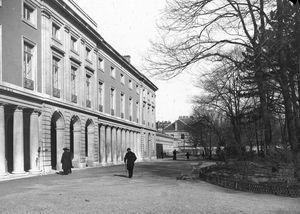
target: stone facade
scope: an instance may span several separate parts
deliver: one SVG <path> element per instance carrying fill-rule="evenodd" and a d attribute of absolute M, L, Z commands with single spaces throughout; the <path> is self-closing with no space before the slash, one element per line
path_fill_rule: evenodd
<path fill-rule="evenodd" d="M 191 117 L 185 116 L 180 116 L 179 119 L 165 127 L 162 131 L 163 133 L 168 135 L 180 141 L 178 145 L 178 148 L 181 150 L 186 150 L 191 147 L 190 144 L 189 140 L 190 134 L 191 129 L 190 124 L 193 122 Z"/>
<path fill-rule="evenodd" d="M 158 88 L 131 64 L 128 56 L 123 57 L 101 37 L 97 30 L 97 24 L 77 5 L 71 0 L 12 0 L 3 2 L 0 6 L 0 174 L 34 172 L 61 170 L 60 160 L 63 147 L 69 147 L 74 156 L 73 161 L 74 167 L 82 168 L 92 166 L 115 164 L 122 162 L 127 147 L 131 147 L 133 151 L 137 154 L 138 160 L 156 158 L 155 145 L 156 138 L 155 125 L 155 92 Z"/>
<path fill-rule="evenodd" d="M 178 150 L 178 144 L 182 143 L 181 142 L 180 140 L 165 134 L 158 132 L 156 134 L 156 144 L 160 144 L 162 148 L 162 152 L 165 154 L 163 155 L 172 156 L 173 154 L 174 149 Z M 158 157 L 162 156 L 159 154 L 157 154 Z"/>

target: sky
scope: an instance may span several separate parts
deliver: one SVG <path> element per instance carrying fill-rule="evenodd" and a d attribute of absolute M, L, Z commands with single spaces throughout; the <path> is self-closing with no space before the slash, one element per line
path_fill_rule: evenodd
<path fill-rule="evenodd" d="M 122 55 L 131 55 L 131 62 L 140 72 L 145 74 L 159 89 L 156 93 L 156 121 L 175 121 L 180 116 L 189 116 L 192 112 L 192 105 L 191 100 L 194 95 L 199 94 L 199 89 L 194 87 L 193 76 L 189 73 L 184 73 L 171 80 L 166 81 L 151 77 L 141 69 L 143 66 L 143 59 L 147 54 L 147 50 L 151 48 L 150 40 L 155 40 L 157 35 L 156 24 L 160 17 L 165 5 L 165 0 L 74 0 L 91 18 L 97 22 L 98 26 L 98 31 L 103 38 L 116 50 Z"/>

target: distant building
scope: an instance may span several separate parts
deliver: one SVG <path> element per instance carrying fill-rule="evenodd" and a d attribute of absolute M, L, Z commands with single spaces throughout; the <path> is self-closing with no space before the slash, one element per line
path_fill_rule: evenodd
<path fill-rule="evenodd" d="M 191 147 L 189 141 L 191 126 L 189 125 L 192 125 L 193 121 L 192 117 L 186 116 L 179 116 L 178 120 L 170 124 L 166 127 L 163 130 L 164 133 L 179 140 L 180 142 L 178 146 L 179 150 L 185 150 Z"/>
<path fill-rule="evenodd" d="M 137 155 L 139 160 L 156 158 L 155 141 L 156 137 L 155 116 L 156 109 L 155 100 L 157 87 L 131 64 L 129 56 L 122 56 L 109 44 L 103 39 L 97 31 L 97 25 L 73 0 L 0 0 L 0 174 L 32 172 L 40 171 L 61 170 L 60 158 L 64 147 L 69 147 L 74 156 L 73 163 L 74 167 L 82 168 L 88 166 L 115 164 L 121 162 L 127 147 L 131 147 Z"/>
<path fill-rule="evenodd" d="M 163 132 L 165 128 L 166 127 L 172 123 L 169 121 L 157 121 L 156 123 L 156 127 L 158 132 L 163 133 Z"/>
<path fill-rule="evenodd" d="M 178 143 L 179 145 L 181 141 L 180 140 L 165 134 L 158 132 L 156 134 L 156 150 L 157 156 L 158 158 L 162 158 L 162 155 L 167 156 L 171 156 L 174 149 L 178 150 Z"/>

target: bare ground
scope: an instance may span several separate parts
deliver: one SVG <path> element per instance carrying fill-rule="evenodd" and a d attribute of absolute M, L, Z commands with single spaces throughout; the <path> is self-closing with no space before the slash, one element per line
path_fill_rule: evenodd
<path fill-rule="evenodd" d="M 127 213 L 158 213 L 162 214 L 167 213 L 177 214 L 187 213 L 191 214 L 208 213 L 248 213 L 263 214 L 270 213 L 275 214 L 300 213 L 300 198 L 292 198 L 263 194 L 258 194 L 235 191 L 216 186 L 199 180 L 177 180 L 176 178 L 182 175 L 191 175 L 192 164 L 198 162 L 181 160 L 175 161 L 168 159 L 158 161 L 137 163 L 134 172 L 134 177 L 131 179 L 127 178 L 125 169 L 123 165 L 107 167 L 92 168 L 81 170 L 76 170 L 70 175 L 64 176 L 55 174 L 43 176 L 39 176 L 0 182 L 0 214 L 11 213 L 17 214 L 22 213 L 30 214 L 41 213 Z"/>

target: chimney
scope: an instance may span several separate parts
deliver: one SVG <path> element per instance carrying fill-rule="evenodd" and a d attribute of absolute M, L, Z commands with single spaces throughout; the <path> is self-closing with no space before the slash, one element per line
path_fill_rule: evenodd
<path fill-rule="evenodd" d="M 124 57 L 126 61 L 130 63 L 131 62 L 131 58 L 130 55 L 125 55 L 122 57 Z"/>

